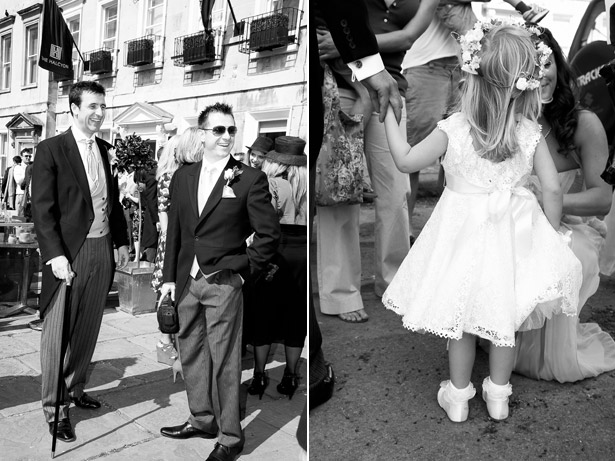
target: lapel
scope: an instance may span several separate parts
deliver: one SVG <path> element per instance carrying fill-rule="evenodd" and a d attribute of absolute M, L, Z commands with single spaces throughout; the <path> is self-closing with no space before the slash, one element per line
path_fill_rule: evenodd
<path fill-rule="evenodd" d="M 202 167 L 202 161 L 197 162 L 187 176 L 187 180 L 188 194 L 191 205 L 193 211 L 193 215 L 198 217 L 198 186 L 200 174 Z"/>
<path fill-rule="evenodd" d="M 225 184 L 224 177 L 224 171 L 234 166 L 239 162 L 232 157 L 234 156 L 231 155 L 226 165 L 219 176 L 217 181 L 206 203 L 200 216 L 199 217 L 199 221 L 197 225 L 201 223 L 207 216 L 217 205 L 221 201 L 223 188 Z M 198 180 L 197 183 L 198 186 Z"/>
<path fill-rule="evenodd" d="M 93 205 L 85 168 L 82 161 L 78 146 L 71 129 L 69 129 L 64 137 L 64 147 L 63 151 L 66 157 L 69 166 L 81 191 L 85 201 L 91 211 L 93 209 Z"/>
<path fill-rule="evenodd" d="M 111 204 L 115 201 L 114 194 L 113 179 L 108 157 L 107 152 L 107 147 L 106 142 L 99 138 L 95 137 L 96 142 L 100 153 L 102 164 L 106 179 L 107 191 L 108 203 Z M 110 211 L 111 206 L 107 207 Z"/>

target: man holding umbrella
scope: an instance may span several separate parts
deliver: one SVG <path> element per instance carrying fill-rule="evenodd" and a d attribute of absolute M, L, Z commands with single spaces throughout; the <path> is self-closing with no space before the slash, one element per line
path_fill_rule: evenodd
<path fill-rule="evenodd" d="M 84 392 L 87 371 L 95 348 L 108 292 L 112 282 L 114 267 L 113 244 L 118 248 L 119 266 L 127 265 L 129 255 L 126 225 L 119 199 L 117 180 L 112 171 L 107 150 L 112 146 L 94 135 L 100 128 L 105 116 L 105 90 L 99 83 L 76 82 L 70 89 L 69 102 L 73 123 L 70 130 L 39 143 L 33 166 L 32 183 L 32 214 L 43 263 L 43 274 L 40 308 L 41 317 L 44 321 L 41 340 L 42 404 L 45 417 L 52 435 L 57 417 L 57 438 L 68 443 L 76 439 L 69 417 L 70 401 L 81 408 L 96 409 L 101 404 Z M 69 300 L 63 281 L 72 282 Z M 61 357 L 65 348 L 66 353 L 61 367 Z"/>

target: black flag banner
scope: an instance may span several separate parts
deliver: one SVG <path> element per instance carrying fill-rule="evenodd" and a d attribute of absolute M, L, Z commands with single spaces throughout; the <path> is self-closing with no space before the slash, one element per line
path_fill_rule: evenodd
<path fill-rule="evenodd" d="M 70 31 L 55 1 L 56 0 L 44 0 L 42 36 L 38 65 L 42 68 L 55 73 L 69 78 L 73 78 L 72 48 L 73 46 L 73 39 Z"/>
<path fill-rule="evenodd" d="M 209 22 L 215 0 L 201 0 L 201 16 L 205 31 L 211 28 Z"/>

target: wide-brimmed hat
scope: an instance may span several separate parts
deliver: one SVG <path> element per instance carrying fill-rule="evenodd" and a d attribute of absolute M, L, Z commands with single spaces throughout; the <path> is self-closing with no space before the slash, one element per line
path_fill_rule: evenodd
<path fill-rule="evenodd" d="M 307 163 L 307 157 L 304 152 L 306 141 L 298 137 L 290 136 L 280 136 L 275 139 L 275 148 L 267 154 L 267 159 L 276 162 L 287 165 L 296 166 L 305 166 Z"/>
<path fill-rule="evenodd" d="M 274 143 L 272 139 L 265 136 L 258 136 L 252 145 L 253 146 L 245 146 L 251 150 L 255 150 L 260 152 L 267 153 L 272 149 Z"/>

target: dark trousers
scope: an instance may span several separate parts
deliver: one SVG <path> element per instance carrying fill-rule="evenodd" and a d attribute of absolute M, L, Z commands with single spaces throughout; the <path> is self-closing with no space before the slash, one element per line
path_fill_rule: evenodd
<path fill-rule="evenodd" d="M 86 382 L 86 376 L 95 348 L 101 324 L 112 275 L 113 260 L 111 235 L 99 238 L 87 239 L 72 263 L 72 270 L 76 274 L 72 284 L 70 299 L 70 318 L 67 327 L 68 345 L 64 359 L 63 374 L 65 385 L 60 404 L 60 419 L 68 417 L 69 397 L 80 397 Z M 42 331 L 40 352 L 42 376 L 42 405 L 47 422 L 53 422 L 57 393 L 62 327 L 64 320 L 64 299 L 59 290 L 45 315 Z"/>
<path fill-rule="evenodd" d="M 180 328 L 178 339 L 181 362 L 184 375 L 189 407 L 191 415 L 189 421 L 194 427 L 212 433 L 219 432 L 218 442 L 227 446 L 242 446 L 244 441 L 240 423 L 240 407 L 239 394 L 241 378 L 241 349 L 243 306 L 242 283 L 239 275 L 229 270 L 223 270 L 208 277 L 190 278 L 178 304 L 178 313 Z"/>

